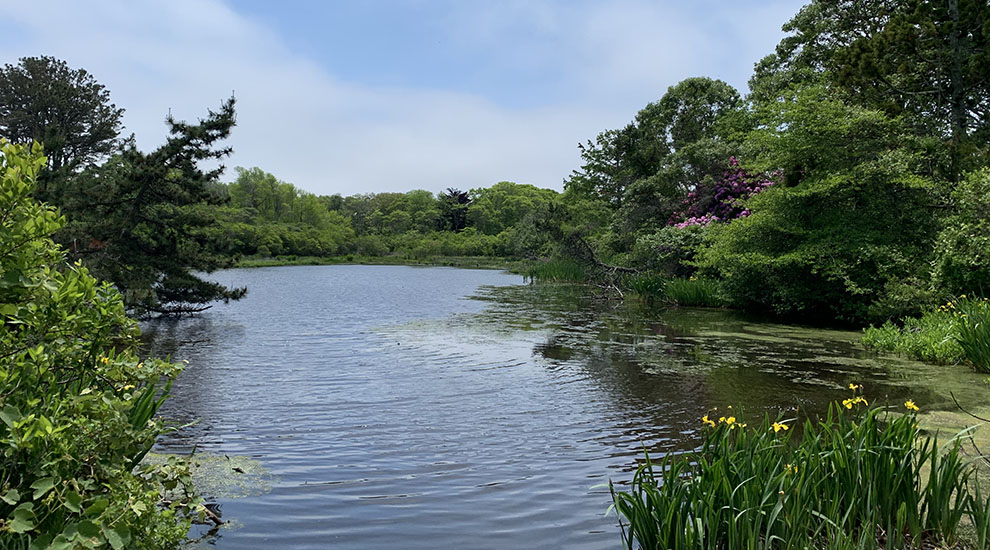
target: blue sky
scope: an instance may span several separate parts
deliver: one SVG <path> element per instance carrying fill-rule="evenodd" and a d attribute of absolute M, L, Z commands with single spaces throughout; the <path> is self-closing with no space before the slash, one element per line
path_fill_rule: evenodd
<path fill-rule="evenodd" d="M 143 149 L 155 147 L 164 138 L 164 117 L 170 110 L 179 118 L 194 119 L 234 92 L 238 100 L 238 125 L 230 142 L 236 151 L 227 166 L 258 166 L 304 189 L 323 194 L 482 187 L 504 179 L 560 189 L 563 180 L 580 162 L 576 145 L 603 130 L 626 124 L 642 106 L 661 97 L 667 87 L 693 75 L 721 78 L 744 92 L 753 64 L 771 51 L 782 35 L 780 28 L 801 6 L 802 1 L 766 1 L 400 0 L 339 1 L 183 0 L 160 2 L 119 0 L 23 2 L 0 0 L 0 62 L 13 63 L 22 56 L 53 55 L 92 72 L 125 110 L 125 123 Z"/>

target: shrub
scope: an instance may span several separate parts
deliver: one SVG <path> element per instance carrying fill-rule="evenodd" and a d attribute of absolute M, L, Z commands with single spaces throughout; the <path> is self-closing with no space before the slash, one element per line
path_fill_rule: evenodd
<path fill-rule="evenodd" d="M 937 439 L 920 434 L 912 401 L 905 402 L 907 415 L 889 415 L 881 408 L 870 408 L 861 394 L 839 403 L 834 403 L 821 423 L 805 422 L 798 441 L 792 441 L 789 421 L 765 419 L 752 429 L 735 417 L 703 418 L 708 433 L 699 451 L 686 455 L 668 455 L 656 468 L 649 458 L 635 473 L 630 491 L 619 491 L 610 484 L 626 547 L 685 549 L 727 548 L 904 548 L 956 544 L 960 521 L 966 516 L 977 530 L 979 547 L 985 548 L 990 502 L 982 498 L 972 465 L 965 463 L 957 437 L 941 448 Z"/>
<path fill-rule="evenodd" d="M 31 151 L 2 142 L 0 162 L 0 303 L 0 503 L 0 546 L 74 548 L 78 547 L 169 548 L 184 539 L 189 524 L 185 517 L 195 500 L 188 490 L 188 468 L 176 458 L 160 466 L 139 465 L 163 427 L 153 417 L 163 398 L 157 384 L 178 371 L 178 366 L 155 360 L 140 360 L 136 354 L 138 330 L 134 322 L 126 317 L 120 294 L 107 283 L 100 284 L 80 265 L 66 265 L 63 253 L 48 237 L 64 223 L 54 210 L 31 199 L 37 172 L 45 162 L 37 146 Z M 167 506 L 162 499 L 166 488 L 172 489 Z"/>
<path fill-rule="evenodd" d="M 703 242 L 708 228 L 700 225 L 691 225 L 682 228 L 671 226 L 667 226 L 651 234 L 640 236 L 634 245 L 630 260 L 635 265 L 642 268 L 663 273 L 670 277 L 689 277 L 697 270 L 691 263 L 694 259 L 696 252 Z"/>

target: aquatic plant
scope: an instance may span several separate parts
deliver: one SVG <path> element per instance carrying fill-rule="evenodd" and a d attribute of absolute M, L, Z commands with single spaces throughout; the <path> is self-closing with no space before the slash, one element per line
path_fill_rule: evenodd
<path fill-rule="evenodd" d="M 711 413 L 700 420 L 706 436 L 698 452 L 678 455 L 669 454 L 657 464 L 647 455 L 626 492 L 610 484 L 615 509 L 619 515 L 623 542 L 627 548 L 707 549 L 712 548 L 891 548 L 950 547 L 960 542 L 959 528 L 964 518 L 973 524 L 978 548 L 985 548 L 990 527 L 990 500 L 984 499 L 976 481 L 975 466 L 964 459 L 959 435 L 940 446 L 937 437 L 924 436 L 917 425 L 915 402 L 906 401 L 898 414 L 869 404 L 854 384 L 852 398 L 831 405 L 825 418 L 816 423 L 807 420 L 800 430 L 791 430 L 794 420 L 768 417 L 749 428 L 738 413 L 717 418 Z"/>
<path fill-rule="evenodd" d="M 665 290 L 667 299 L 674 304 L 689 307 L 723 307 L 728 304 L 720 282 L 716 280 L 692 277 L 684 279 L 672 279 L 667 282 Z"/>
<path fill-rule="evenodd" d="M 649 299 L 665 299 L 667 296 L 666 290 L 667 280 L 662 274 L 655 272 L 645 272 L 628 275 L 622 281 L 622 286 L 634 292 L 641 297 Z"/>
<path fill-rule="evenodd" d="M 862 341 L 868 348 L 899 353 L 915 358 L 942 364 L 957 363 L 967 360 L 981 371 L 990 372 L 990 300 L 964 295 L 925 313 L 919 318 L 909 317 L 902 320 L 902 327 L 888 321 L 880 326 L 865 329 Z"/>
<path fill-rule="evenodd" d="M 552 259 L 545 261 L 536 263 L 529 267 L 524 273 L 524 277 L 534 281 L 558 281 L 581 282 L 585 281 L 587 277 L 584 267 L 574 260 L 566 259 Z"/>

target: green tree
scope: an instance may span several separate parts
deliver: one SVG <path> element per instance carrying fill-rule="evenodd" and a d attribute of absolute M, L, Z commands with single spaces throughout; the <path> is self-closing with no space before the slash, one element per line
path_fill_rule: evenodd
<path fill-rule="evenodd" d="M 230 289 L 195 274 L 232 266 L 235 260 L 229 249 L 229 238 L 217 223 L 215 209 L 229 200 L 218 183 L 223 166 L 204 171 L 198 163 L 220 160 L 229 155 L 231 148 L 219 146 L 234 124 L 234 102 L 232 98 L 195 125 L 168 118 L 170 136 L 159 149 L 146 154 L 131 146 L 101 166 L 91 168 L 68 180 L 64 210 L 70 223 L 58 238 L 68 247 L 71 258 L 82 260 L 99 277 L 114 283 L 124 296 L 128 306 L 138 314 L 174 314 L 201 311 L 214 301 L 240 299 L 247 289 Z"/>
<path fill-rule="evenodd" d="M 700 248 L 697 261 L 703 270 L 722 277 L 739 307 L 769 311 L 806 320 L 857 323 L 883 320 L 913 312 L 926 303 L 926 268 L 937 226 L 935 211 L 931 206 L 931 181 L 919 175 L 921 161 L 905 144 L 911 142 L 904 125 L 879 111 L 853 106 L 829 96 L 825 88 L 813 87 L 796 92 L 789 100 L 767 106 L 761 113 L 760 128 L 753 133 L 748 148 L 758 154 L 755 168 L 782 170 L 785 184 L 772 186 L 751 198 L 746 205 L 751 215 L 711 229 L 708 246 Z"/>
<path fill-rule="evenodd" d="M 945 0 L 936 2 L 925 0 L 815 0 L 802 8 L 783 28 L 788 34 L 778 46 L 775 53 L 761 61 L 750 86 L 757 102 L 775 101 L 793 84 L 819 82 L 828 84 L 845 100 L 864 107 L 880 110 L 891 116 L 908 115 L 917 134 L 940 138 L 948 148 L 946 166 L 941 169 L 947 179 L 955 181 L 963 171 L 985 161 L 987 139 L 990 135 L 990 16 L 990 5 L 984 0 Z"/>
<path fill-rule="evenodd" d="M 990 169 L 985 168 L 969 174 L 962 180 L 952 196 L 952 215 L 945 218 L 937 240 L 935 260 L 933 264 L 933 284 L 937 290 L 943 290 L 955 295 L 975 293 L 982 296 L 990 295 Z"/>
<path fill-rule="evenodd" d="M 111 103 L 108 91 L 83 69 L 70 69 L 64 61 L 42 56 L 21 58 L 17 65 L 6 64 L 0 71 L 0 134 L 15 143 L 28 144 L 39 142 L 44 145 L 47 158 L 47 174 L 42 178 L 43 182 L 62 177 L 108 156 L 119 149 L 123 110 Z M 38 191 L 43 198 L 51 199 L 43 189 Z"/>
<path fill-rule="evenodd" d="M 467 225 L 467 213 L 471 200 L 469 193 L 455 188 L 447 188 L 438 198 L 440 214 L 439 223 L 439 229 L 447 231 L 462 231 Z"/>
<path fill-rule="evenodd" d="M 547 203 L 555 200 L 557 194 L 554 190 L 537 188 L 531 185 L 504 181 L 487 188 L 471 190 L 472 200 L 467 213 L 469 224 L 485 234 L 496 235 L 519 224 L 527 215 L 546 207 Z"/>

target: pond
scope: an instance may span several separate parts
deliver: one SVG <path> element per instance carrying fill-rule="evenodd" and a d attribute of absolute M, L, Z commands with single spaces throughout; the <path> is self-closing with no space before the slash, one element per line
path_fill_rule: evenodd
<path fill-rule="evenodd" d="M 693 449 L 699 442 L 700 417 L 716 407 L 746 419 L 784 411 L 821 412 L 830 400 L 848 397 L 848 383 L 864 384 L 869 399 L 899 403 L 910 397 L 924 408 L 949 408 L 949 390 L 962 400 L 983 398 L 984 379 L 963 367 L 933 367 L 895 358 L 878 358 L 862 349 L 858 333 L 771 324 L 726 311 L 689 309 L 666 310 L 603 300 L 586 287 L 549 284 L 526 285 L 521 277 L 495 271 L 393 266 L 315 266 L 232 270 L 215 274 L 215 280 L 251 289 L 243 301 L 215 307 L 193 319 L 147 322 L 143 327 L 152 352 L 189 362 L 161 413 L 183 426 L 159 443 L 159 451 L 251 458 L 264 469 L 256 491 L 215 495 L 231 524 L 209 540 L 219 548 L 546 548 L 602 549 L 621 546 L 615 516 L 605 514 L 610 503 L 607 482 L 626 483 L 645 449 L 656 455 Z"/>

